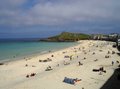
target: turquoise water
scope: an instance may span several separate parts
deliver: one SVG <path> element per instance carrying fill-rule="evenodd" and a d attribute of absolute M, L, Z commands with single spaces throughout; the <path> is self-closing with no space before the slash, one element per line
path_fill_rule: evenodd
<path fill-rule="evenodd" d="M 10 61 L 21 58 L 30 56 L 35 54 L 39 54 L 46 53 L 50 51 L 53 51 L 65 48 L 76 45 L 78 43 L 72 42 L 0 42 L 0 61 L 8 61 L 8 60 Z"/>

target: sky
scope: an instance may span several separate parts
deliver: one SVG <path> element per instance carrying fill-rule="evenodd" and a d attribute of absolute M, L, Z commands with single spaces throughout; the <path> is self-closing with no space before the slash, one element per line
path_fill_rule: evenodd
<path fill-rule="evenodd" d="M 106 34 L 113 33 L 120 33 L 120 0 L 1 0 L 0 3 L 0 38 L 40 38 L 52 36 L 60 33 L 65 31 L 70 32 L 82 33 L 93 34 L 98 34 L 102 33 Z"/>

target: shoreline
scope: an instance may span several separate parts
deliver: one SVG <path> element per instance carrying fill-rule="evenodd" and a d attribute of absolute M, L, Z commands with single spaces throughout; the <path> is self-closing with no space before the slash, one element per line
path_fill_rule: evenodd
<path fill-rule="evenodd" d="M 109 78 L 117 67 L 119 65 L 115 62 L 119 59 L 119 57 L 116 53 L 118 52 L 117 49 L 113 48 L 112 47 L 112 42 L 101 41 L 85 40 L 84 41 L 80 41 L 80 44 L 70 47 L 53 52 L 50 53 L 37 56 L 35 56 L 28 60 L 18 60 L 13 62 L 9 62 L 8 64 L 0 66 L 0 84 L 1 82 L 0 88 L 3 89 L 49 89 L 56 89 L 57 86 L 58 88 L 59 89 L 83 89 L 81 88 L 88 89 L 100 89 Z M 69 84 L 62 82 L 64 78 L 65 77 L 83 79 L 74 86 L 73 86 L 70 84 Z M 101 72 L 103 73 L 91 71 L 94 69 L 98 69 L 102 67 L 104 67 L 104 69 L 106 72 L 107 73 Z M 49 59 L 48 58 L 53 60 L 51 61 L 45 62 L 41 62 L 38 60 L 44 60 Z M 32 77 L 26 78 L 26 75 L 31 75 L 29 74 L 34 73 L 36 74 Z M 45 71 L 47 67 L 48 67 L 51 66 L 52 70 L 48 71 Z M 67 56 L 71 56 L 72 54 L 72 60 L 69 60 L 71 59 Z M 114 61 L 114 65 L 112 67 L 111 62 Z M 105 58 L 106 55 L 110 56 L 109 58 Z M 114 52 L 115 50 L 115 54 L 112 54 L 113 50 Z M 108 55 L 108 51 L 110 52 Z M 79 64 L 80 61 L 80 66 Z M 52 56 L 53 54 L 53 58 Z M 27 67 L 26 65 L 27 63 Z M 46 85 L 47 83 L 47 87 Z"/>
<path fill-rule="evenodd" d="M 26 58 L 30 58 L 38 56 L 41 56 L 46 54 L 53 53 L 59 51 L 61 51 L 65 49 L 68 49 L 75 46 L 79 45 L 79 41 L 77 42 L 73 42 L 78 44 L 73 44 L 73 46 L 70 46 L 57 49 L 50 50 L 38 52 L 27 55 L 21 56 L 22 57 L 17 57 L 13 58 L 0 60 L 0 63 L 7 63 L 16 61 L 25 60 Z M 11 59 L 12 59 L 12 60 L 11 61 Z"/>

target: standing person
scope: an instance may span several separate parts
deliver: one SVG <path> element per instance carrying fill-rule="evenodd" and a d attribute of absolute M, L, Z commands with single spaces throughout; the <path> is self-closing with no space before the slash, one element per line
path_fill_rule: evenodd
<path fill-rule="evenodd" d="M 112 60 L 112 65 L 113 67 L 114 63 Z"/>
<path fill-rule="evenodd" d="M 80 67 L 81 63 L 79 60 L 79 63 L 78 61 Z"/>
<path fill-rule="evenodd" d="M 77 57 L 78 59 L 78 56 Z"/>
<path fill-rule="evenodd" d="M 72 60 L 72 56 L 70 56 L 70 60 Z"/>

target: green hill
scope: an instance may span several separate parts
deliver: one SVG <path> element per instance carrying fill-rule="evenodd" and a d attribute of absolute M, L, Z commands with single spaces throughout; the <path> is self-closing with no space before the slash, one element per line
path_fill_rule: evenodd
<path fill-rule="evenodd" d="M 45 41 L 58 42 L 71 42 L 81 40 L 89 39 L 90 36 L 86 34 L 77 33 L 63 32 L 59 35 L 58 35 L 51 37 L 43 39 L 40 41 Z"/>

